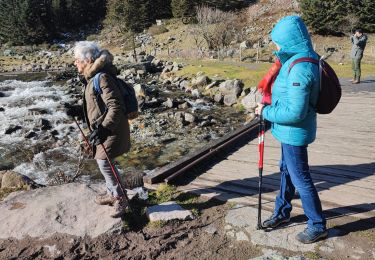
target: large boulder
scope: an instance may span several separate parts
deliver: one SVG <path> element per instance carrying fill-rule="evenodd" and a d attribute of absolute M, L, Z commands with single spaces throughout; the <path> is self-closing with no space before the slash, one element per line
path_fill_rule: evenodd
<path fill-rule="evenodd" d="M 241 93 L 244 85 L 242 81 L 237 79 L 235 80 L 227 80 L 223 82 L 219 85 L 219 91 L 224 95 L 235 95 L 238 97 Z"/>
<path fill-rule="evenodd" d="M 241 103 L 245 108 L 248 111 L 255 111 L 253 110 L 257 107 L 257 103 L 260 103 L 262 98 L 262 97 L 256 89 L 252 89 L 249 94 L 248 94 L 242 99 Z"/>
<path fill-rule="evenodd" d="M 14 238 L 21 239 L 27 236 L 38 238 L 46 238 L 51 236 L 56 233 L 72 235 L 82 237 L 88 236 L 94 237 L 121 229 L 123 225 L 121 218 L 110 218 L 113 207 L 94 204 L 94 197 L 105 191 L 105 183 L 91 185 L 76 183 L 72 183 L 63 185 L 49 187 L 28 191 L 15 192 L 9 195 L 4 201 L 0 202 L 0 239 Z M 128 189 L 128 194 L 130 198 L 134 197 L 134 192 Z"/>

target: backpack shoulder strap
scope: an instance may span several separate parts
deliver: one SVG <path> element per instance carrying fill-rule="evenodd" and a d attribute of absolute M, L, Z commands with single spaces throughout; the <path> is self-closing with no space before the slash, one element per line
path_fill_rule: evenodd
<path fill-rule="evenodd" d="M 308 62 L 313 63 L 317 65 L 319 65 L 319 60 L 311 58 L 305 57 L 301 57 L 303 58 L 299 58 L 293 61 L 290 65 L 288 69 L 288 73 L 290 73 L 290 72 L 294 65 L 295 65 L 302 62 Z"/>
<path fill-rule="evenodd" d="M 103 74 L 100 72 L 96 74 L 93 79 L 93 84 L 94 92 L 97 96 L 98 95 L 102 94 L 102 91 L 100 87 L 100 76 Z"/>

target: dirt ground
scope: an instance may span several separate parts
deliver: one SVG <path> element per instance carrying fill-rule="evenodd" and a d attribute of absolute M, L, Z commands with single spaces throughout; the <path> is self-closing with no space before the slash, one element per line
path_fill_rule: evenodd
<path fill-rule="evenodd" d="M 227 204 L 222 205 L 218 202 L 205 201 L 200 206 L 205 207 L 210 206 L 206 209 L 202 210 L 200 216 L 191 221 L 181 222 L 170 222 L 164 225 L 157 226 L 147 225 L 138 230 L 136 228 L 132 230 L 125 230 L 120 233 L 104 235 L 93 239 L 89 238 L 81 238 L 60 234 L 56 234 L 47 239 L 42 239 L 28 238 L 21 240 L 17 240 L 9 239 L 0 241 L 0 259 L 247 259 L 251 256 L 259 255 L 259 249 L 248 244 L 236 243 L 224 235 L 224 221 L 225 213 L 229 207 Z M 219 227 L 215 234 L 209 234 L 203 230 L 212 223 Z"/>
<path fill-rule="evenodd" d="M 176 221 L 151 225 L 144 222 L 137 227 L 127 228 L 118 233 L 102 235 L 96 238 L 81 238 L 60 234 L 56 234 L 47 239 L 26 238 L 22 240 L 0 240 L 0 259 L 140 259 L 249 259 L 263 255 L 263 247 L 257 246 L 247 242 L 239 242 L 226 235 L 224 218 L 232 205 L 200 198 L 188 207 L 197 209 L 201 214 L 194 220 L 181 222 Z M 329 252 L 318 251 L 305 253 L 291 252 L 284 250 L 269 248 L 284 256 L 298 256 L 307 259 L 351 259 L 350 250 L 360 250 L 366 252 L 356 259 L 372 259 L 375 247 L 375 226 L 367 221 L 355 220 L 349 217 L 331 217 L 328 221 L 328 226 L 340 231 L 337 237 L 345 240 L 345 244 L 349 244 L 353 247 Z M 205 230 L 210 226 L 215 226 L 216 230 L 209 232 Z"/>

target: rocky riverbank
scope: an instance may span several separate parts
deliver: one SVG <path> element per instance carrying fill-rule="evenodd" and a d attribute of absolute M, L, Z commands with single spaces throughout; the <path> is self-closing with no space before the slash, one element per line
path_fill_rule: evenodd
<path fill-rule="evenodd" d="M 117 55 L 114 61 L 120 72 L 119 77 L 133 86 L 136 92 L 140 109 L 140 117 L 131 122 L 132 149 L 130 153 L 122 157 L 117 161 L 129 171 L 145 172 L 164 165 L 177 159 L 232 131 L 254 117 L 253 110 L 259 100 L 256 90 L 244 85 L 240 79 L 230 80 L 209 77 L 200 72 L 192 78 L 176 76 L 175 72 L 183 68 L 184 64 L 160 60 L 140 52 L 135 63 L 128 63 L 134 58 L 130 55 Z M 27 176 L 41 184 L 64 183 L 76 176 L 85 180 L 101 177 L 94 162 L 90 160 L 85 160 L 79 149 L 79 135 L 75 125 L 65 114 L 64 107 L 80 103 L 82 84 L 74 71 L 66 62 L 64 67 L 69 69 L 56 74 L 50 74 L 31 82 L 14 80 L 20 78 L 13 75 L 0 83 L 0 117 L 4 123 L 0 130 L 5 134 L 0 138 L 1 148 L 0 165 L 8 165 L 7 169 L 11 169 Z M 65 47 L 61 57 L 71 55 L 71 49 Z"/>

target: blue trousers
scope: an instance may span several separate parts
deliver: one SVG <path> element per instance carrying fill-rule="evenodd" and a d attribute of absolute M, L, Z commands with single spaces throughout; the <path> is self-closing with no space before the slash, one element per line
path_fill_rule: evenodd
<path fill-rule="evenodd" d="M 326 221 L 323 215 L 321 203 L 316 189 L 314 185 L 310 174 L 308 162 L 307 146 L 294 146 L 281 143 L 282 153 L 280 163 L 281 180 L 280 185 L 280 191 L 276 198 L 274 214 L 278 216 L 289 217 L 292 209 L 291 199 L 292 200 L 296 190 L 297 190 L 301 199 L 304 212 L 308 219 L 308 229 L 312 231 L 322 232 L 322 231 L 326 230 Z"/>

